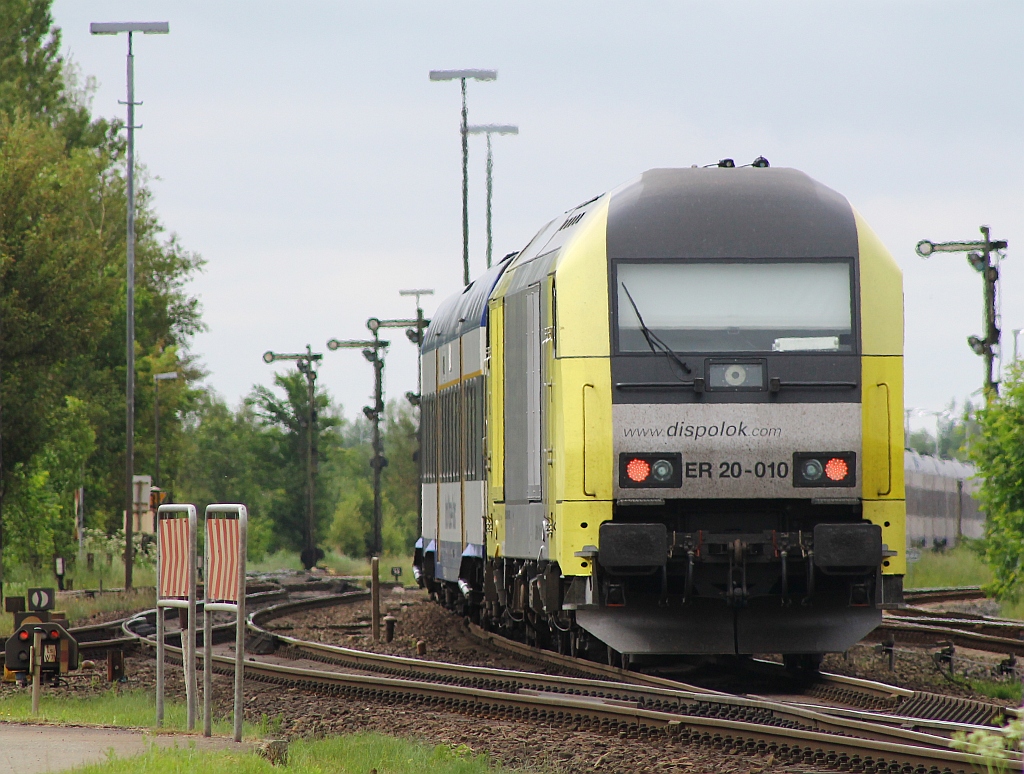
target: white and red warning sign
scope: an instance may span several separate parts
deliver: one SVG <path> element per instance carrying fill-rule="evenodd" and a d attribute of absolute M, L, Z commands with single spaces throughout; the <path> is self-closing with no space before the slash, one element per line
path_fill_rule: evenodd
<path fill-rule="evenodd" d="M 244 647 L 246 630 L 245 613 L 245 582 L 247 539 L 247 508 L 240 504 L 212 504 L 206 507 L 204 634 L 204 735 L 210 736 L 212 732 L 212 673 L 210 665 L 212 660 L 212 614 L 219 611 L 236 613 L 234 710 L 234 740 L 241 742 L 243 714 Z"/>
<path fill-rule="evenodd" d="M 240 538 L 240 519 L 223 517 L 217 518 L 208 515 L 206 525 L 208 573 L 206 580 L 206 599 L 211 602 L 239 602 L 239 560 L 241 551 Z"/>

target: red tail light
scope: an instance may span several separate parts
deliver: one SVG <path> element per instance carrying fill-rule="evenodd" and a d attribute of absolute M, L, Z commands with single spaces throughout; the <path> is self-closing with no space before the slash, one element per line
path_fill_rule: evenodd
<path fill-rule="evenodd" d="M 825 475 L 832 481 L 841 481 L 847 478 L 849 471 L 849 467 L 846 461 L 837 457 L 833 457 L 826 462 L 825 467 Z"/>
<path fill-rule="evenodd" d="M 651 465 L 645 460 L 638 458 L 634 458 L 627 463 L 626 468 L 626 473 L 631 480 L 638 483 L 645 481 L 649 477 L 651 470 Z"/>

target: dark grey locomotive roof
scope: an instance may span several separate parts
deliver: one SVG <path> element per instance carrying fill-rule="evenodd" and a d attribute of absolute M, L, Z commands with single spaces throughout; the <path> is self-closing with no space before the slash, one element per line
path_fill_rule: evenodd
<path fill-rule="evenodd" d="M 612 193 L 608 220 L 607 245 L 609 259 L 654 258 L 775 258 L 852 257 L 857 255 L 857 233 L 851 206 L 844 197 L 793 168 L 715 168 L 652 169 Z"/>
<path fill-rule="evenodd" d="M 468 285 L 460 294 L 448 297 L 440 306 L 433 316 L 427 329 L 421 351 L 426 353 L 462 336 L 469 331 L 483 326 L 486 322 L 487 304 L 491 293 L 502 273 L 515 257 L 512 253 Z"/>

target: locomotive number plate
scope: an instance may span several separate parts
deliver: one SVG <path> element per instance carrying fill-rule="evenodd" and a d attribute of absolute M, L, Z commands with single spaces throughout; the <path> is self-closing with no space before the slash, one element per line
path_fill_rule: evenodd
<path fill-rule="evenodd" d="M 717 462 L 684 460 L 683 467 L 683 479 L 713 478 L 728 479 L 739 479 L 746 476 L 762 479 L 785 479 L 789 477 L 791 470 L 791 464 L 786 461 L 758 461 L 752 464 L 735 461 L 725 461 Z"/>

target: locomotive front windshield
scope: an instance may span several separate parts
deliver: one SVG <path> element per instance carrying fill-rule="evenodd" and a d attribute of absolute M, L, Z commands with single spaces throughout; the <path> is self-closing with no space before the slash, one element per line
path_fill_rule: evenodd
<path fill-rule="evenodd" d="M 853 331 L 851 261 L 787 262 L 714 262 L 619 262 L 616 267 L 618 331 L 618 349 L 622 352 L 649 352 L 651 348 L 645 336 L 643 326 L 676 352 L 696 353 L 749 352 L 853 352 L 854 340 Z"/>

